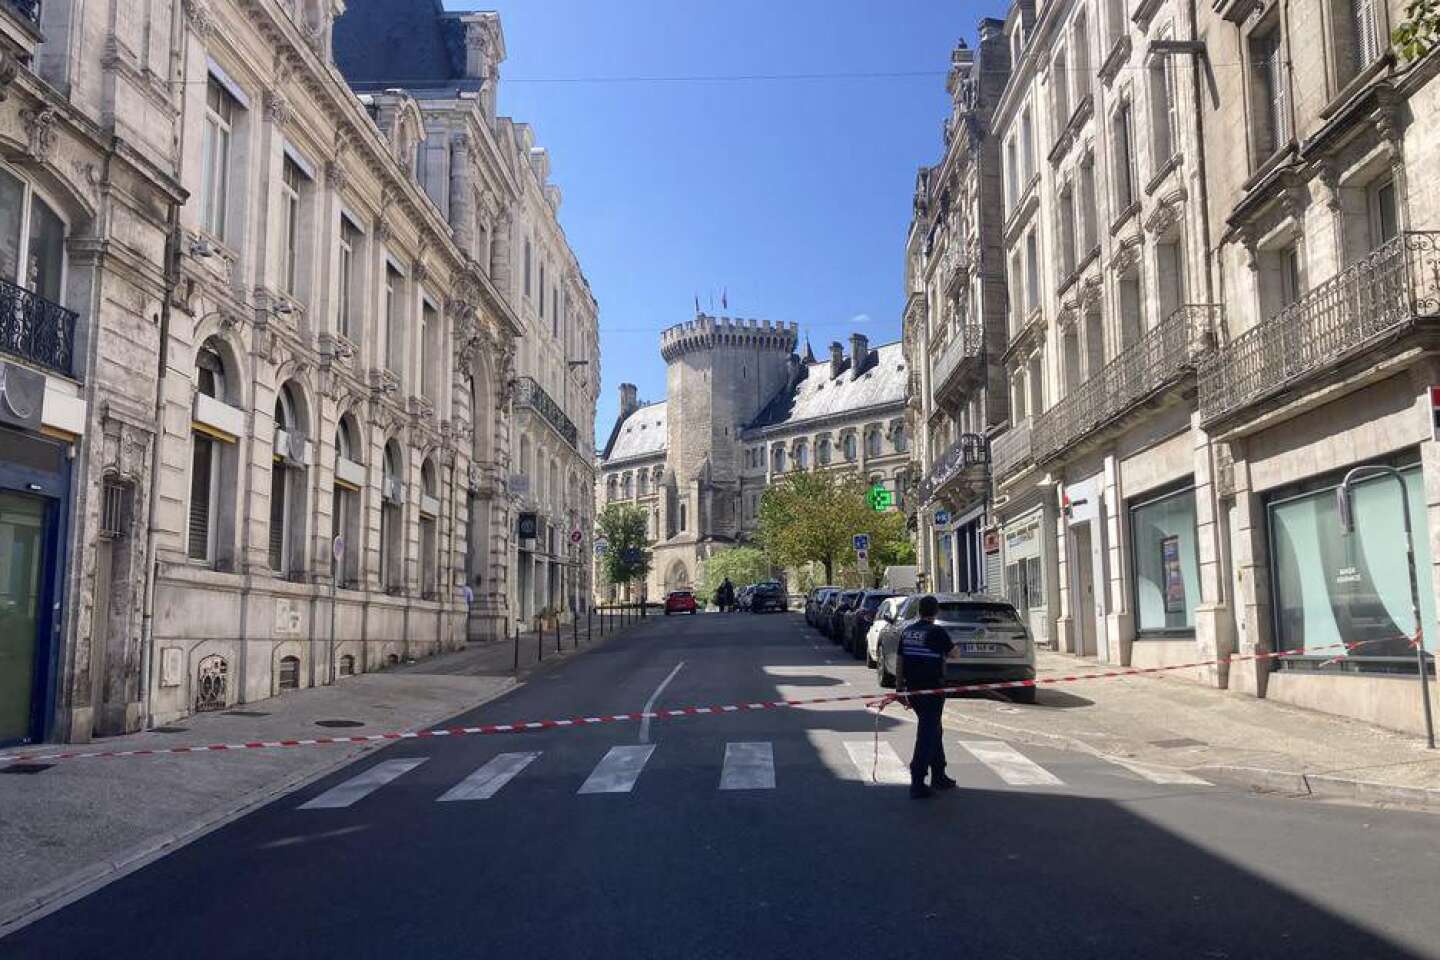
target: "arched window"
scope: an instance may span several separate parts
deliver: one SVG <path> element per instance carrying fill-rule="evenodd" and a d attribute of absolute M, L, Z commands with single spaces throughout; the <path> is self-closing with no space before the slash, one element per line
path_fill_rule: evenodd
<path fill-rule="evenodd" d="M 269 567 L 280 575 L 292 578 L 304 572 L 305 500 L 308 485 L 306 479 L 310 448 L 305 433 L 305 415 L 298 385 L 287 381 L 277 393 L 274 411 L 275 431 L 271 473 L 268 553 Z"/>
<path fill-rule="evenodd" d="M 279 663 L 278 688 L 281 691 L 300 689 L 300 662 L 297 656 L 287 656 L 282 658 Z"/>
<path fill-rule="evenodd" d="M 420 542 L 420 586 L 422 598 L 431 599 L 438 597 L 438 536 L 437 527 L 440 504 L 437 471 L 432 459 L 428 458 L 421 464 L 421 488 L 419 528 Z"/>
<path fill-rule="evenodd" d="M 355 673 L 355 656 L 347 654 L 339 657 L 338 672 L 340 676 L 353 676 Z"/>
<path fill-rule="evenodd" d="M 403 567 L 404 561 L 403 538 L 403 507 L 404 503 L 403 462 L 399 446 L 394 439 L 387 443 L 383 454 L 380 529 L 380 579 L 382 588 L 388 592 L 397 594 L 403 591 Z"/>
<path fill-rule="evenodd" d="M 851 462 L 855 461 L 857 454 L 857 443 L 855 434 L 851 432 L 845 434 L 842 440 L 843 455 L 846 461 Z"/>
<path fill-rule="evenodd" d="M 688 511 L 686 501 L 682 500 L 679 505 L 679 521 L 678 526 L 679 532 L 686 532 L 688 525 Z"/>
<path fill-rule="evenodd" d="M 217 336 L 204 341 L 197 354 L 194 373 L 197 395 L 194 410 L 187 536 L 187 556 L 218 569 L 228 569 L 233 563 L 235 480 L 238 459 L 235 447 L 237 439 L 245 430 L 245 416 L 239 409 L 238 382 L 230 348 Z"/>
<path fill-rule="evenodd" d="M 366 480 L 359 446 L 357 429 L 353 416 L 347 413 L 341 417 L 336 429 L 334 478 L 331 508 L 331 575 L 339 578 L 339 587 L 358 587 L 360 551 L 360 520 L 359 497 Z M 342 552 L 338 562 L 335 558 L 334 546 L 337 538 L 342 541 Z"/>

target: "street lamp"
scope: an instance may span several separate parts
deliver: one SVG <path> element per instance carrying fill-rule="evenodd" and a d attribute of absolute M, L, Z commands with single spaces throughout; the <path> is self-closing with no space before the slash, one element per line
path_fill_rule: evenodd
<path fill-rule="evenodd" d="M 1358 478 L 1387 476 L 1395 480 L 1400 490 L 1405 536 L 1407 565 L 1412 606 L 1412 614 L 1416 628 L 1415 640 L 1417 664 L 1428 748 L 1433 750 L 1436 746 L 1432 714 L 1428 693 L 1428 669 L 1425 656 L 1418 585 L 1408 496 L 1402 474 L 1395 468 L 1382 465 L 1366 465 L 1350 469 L 1336 491 L 1336 503 L 1342 529 L 1348 535 L 1354 532 L 1351 486 Z"/>

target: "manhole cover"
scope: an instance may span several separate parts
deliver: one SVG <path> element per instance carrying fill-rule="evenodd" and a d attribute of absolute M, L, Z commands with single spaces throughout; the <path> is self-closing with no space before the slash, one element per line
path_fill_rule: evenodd
<path fill-rule="evenodd" d="M 158 733 L 169 734 L 187 732 L 189 728 L 177 726 L 161 726 L 152 728 L 152 732 Z"/>
<path fill-rule="evenodd" d="M 318 726 L 330 728 L 347 728 L 360 727 L 365 725 L 363 722 L 343 719 L 329 719 L 325 720 L 318 720 L 314 722 Z"/>
<path fill-rule="evenodd" d="M 268 712 L 233 710 L 229 711 L 225 711 L 223 715 L 230 716 L 248 718 L 258 718 L 271 716 Z"/>
<path fill-rule="evenodd" d="M 54 764 L 28 763 L 10 763 L 12 764 L 0 765 L 0 774 L 36 774 L 49 769 Z"/>
<path fill-rule="evenodd" d="M 1155 741 L 1150 741 L 1151 745 L 1167 749 L 1178 748 L 1202 746 L 1207 746 L 1205 742 L 1190 738 L 1175 738 Z"/>

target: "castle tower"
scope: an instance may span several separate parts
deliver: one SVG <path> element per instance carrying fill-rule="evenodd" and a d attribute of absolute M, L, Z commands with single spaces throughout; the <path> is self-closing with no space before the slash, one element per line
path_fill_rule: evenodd
<path fill-rule="evenodd" d="M 751 422 L 787 382 L 787 362 L 798 345 L 797 324 L 700 315 L 694 320 L 667 329 L 661 333 L 661 354 L 667 365 L 668 429 L 668 470 L 678 495 L 688 502 L 687 531 L 700 540 L 710 536 L 733 537 L 738 529 L 735 509 L 742 455 L 738 440 L 738 430 Z"/>

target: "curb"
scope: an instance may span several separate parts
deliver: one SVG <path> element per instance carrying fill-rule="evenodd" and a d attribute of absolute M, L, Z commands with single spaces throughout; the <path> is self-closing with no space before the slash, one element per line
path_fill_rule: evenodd
<path fill-rule="evenodd" d="M 353 746 L 316 769 L 293 775 L 282 781 L 257 788 L 235 802 L 220 809 L 203 814 L 184 826 L 150 838 L 101 862 L 81 868 L 23 897 L 0 904 L 0 939 L 192 842 L 279 798 L 326 776 L 367 754 L 385 749 L 394 743 Z M 463 713 L 481 707 L 523 686 L 523 682 L 512 678 L 498 689 L 457 711 Z M 444 712 L 411 724 L 409 729 L 423 729 L 458 714 L 448 708 Z"/>
<path fill-rule="evenodd" d="M 1146 765 L 1160 767 L 1167 766 L 1197 776 L 1260 792 L 1282 794 L 1293 797 L 1375 804 L 1390 804 L 1440 811 L 1440 789 L 1395 785 L 1331 775 L 1222 764 L 1177 767 L 1147 760 Z M 1084 753 L 1107 761 L 1114 756 L 1078 738 L 1007 725 L 985 718 L 946 714 L 949 718 L 972 727 L 988 728 L 1003 735 L 1035 745 Z"/>

